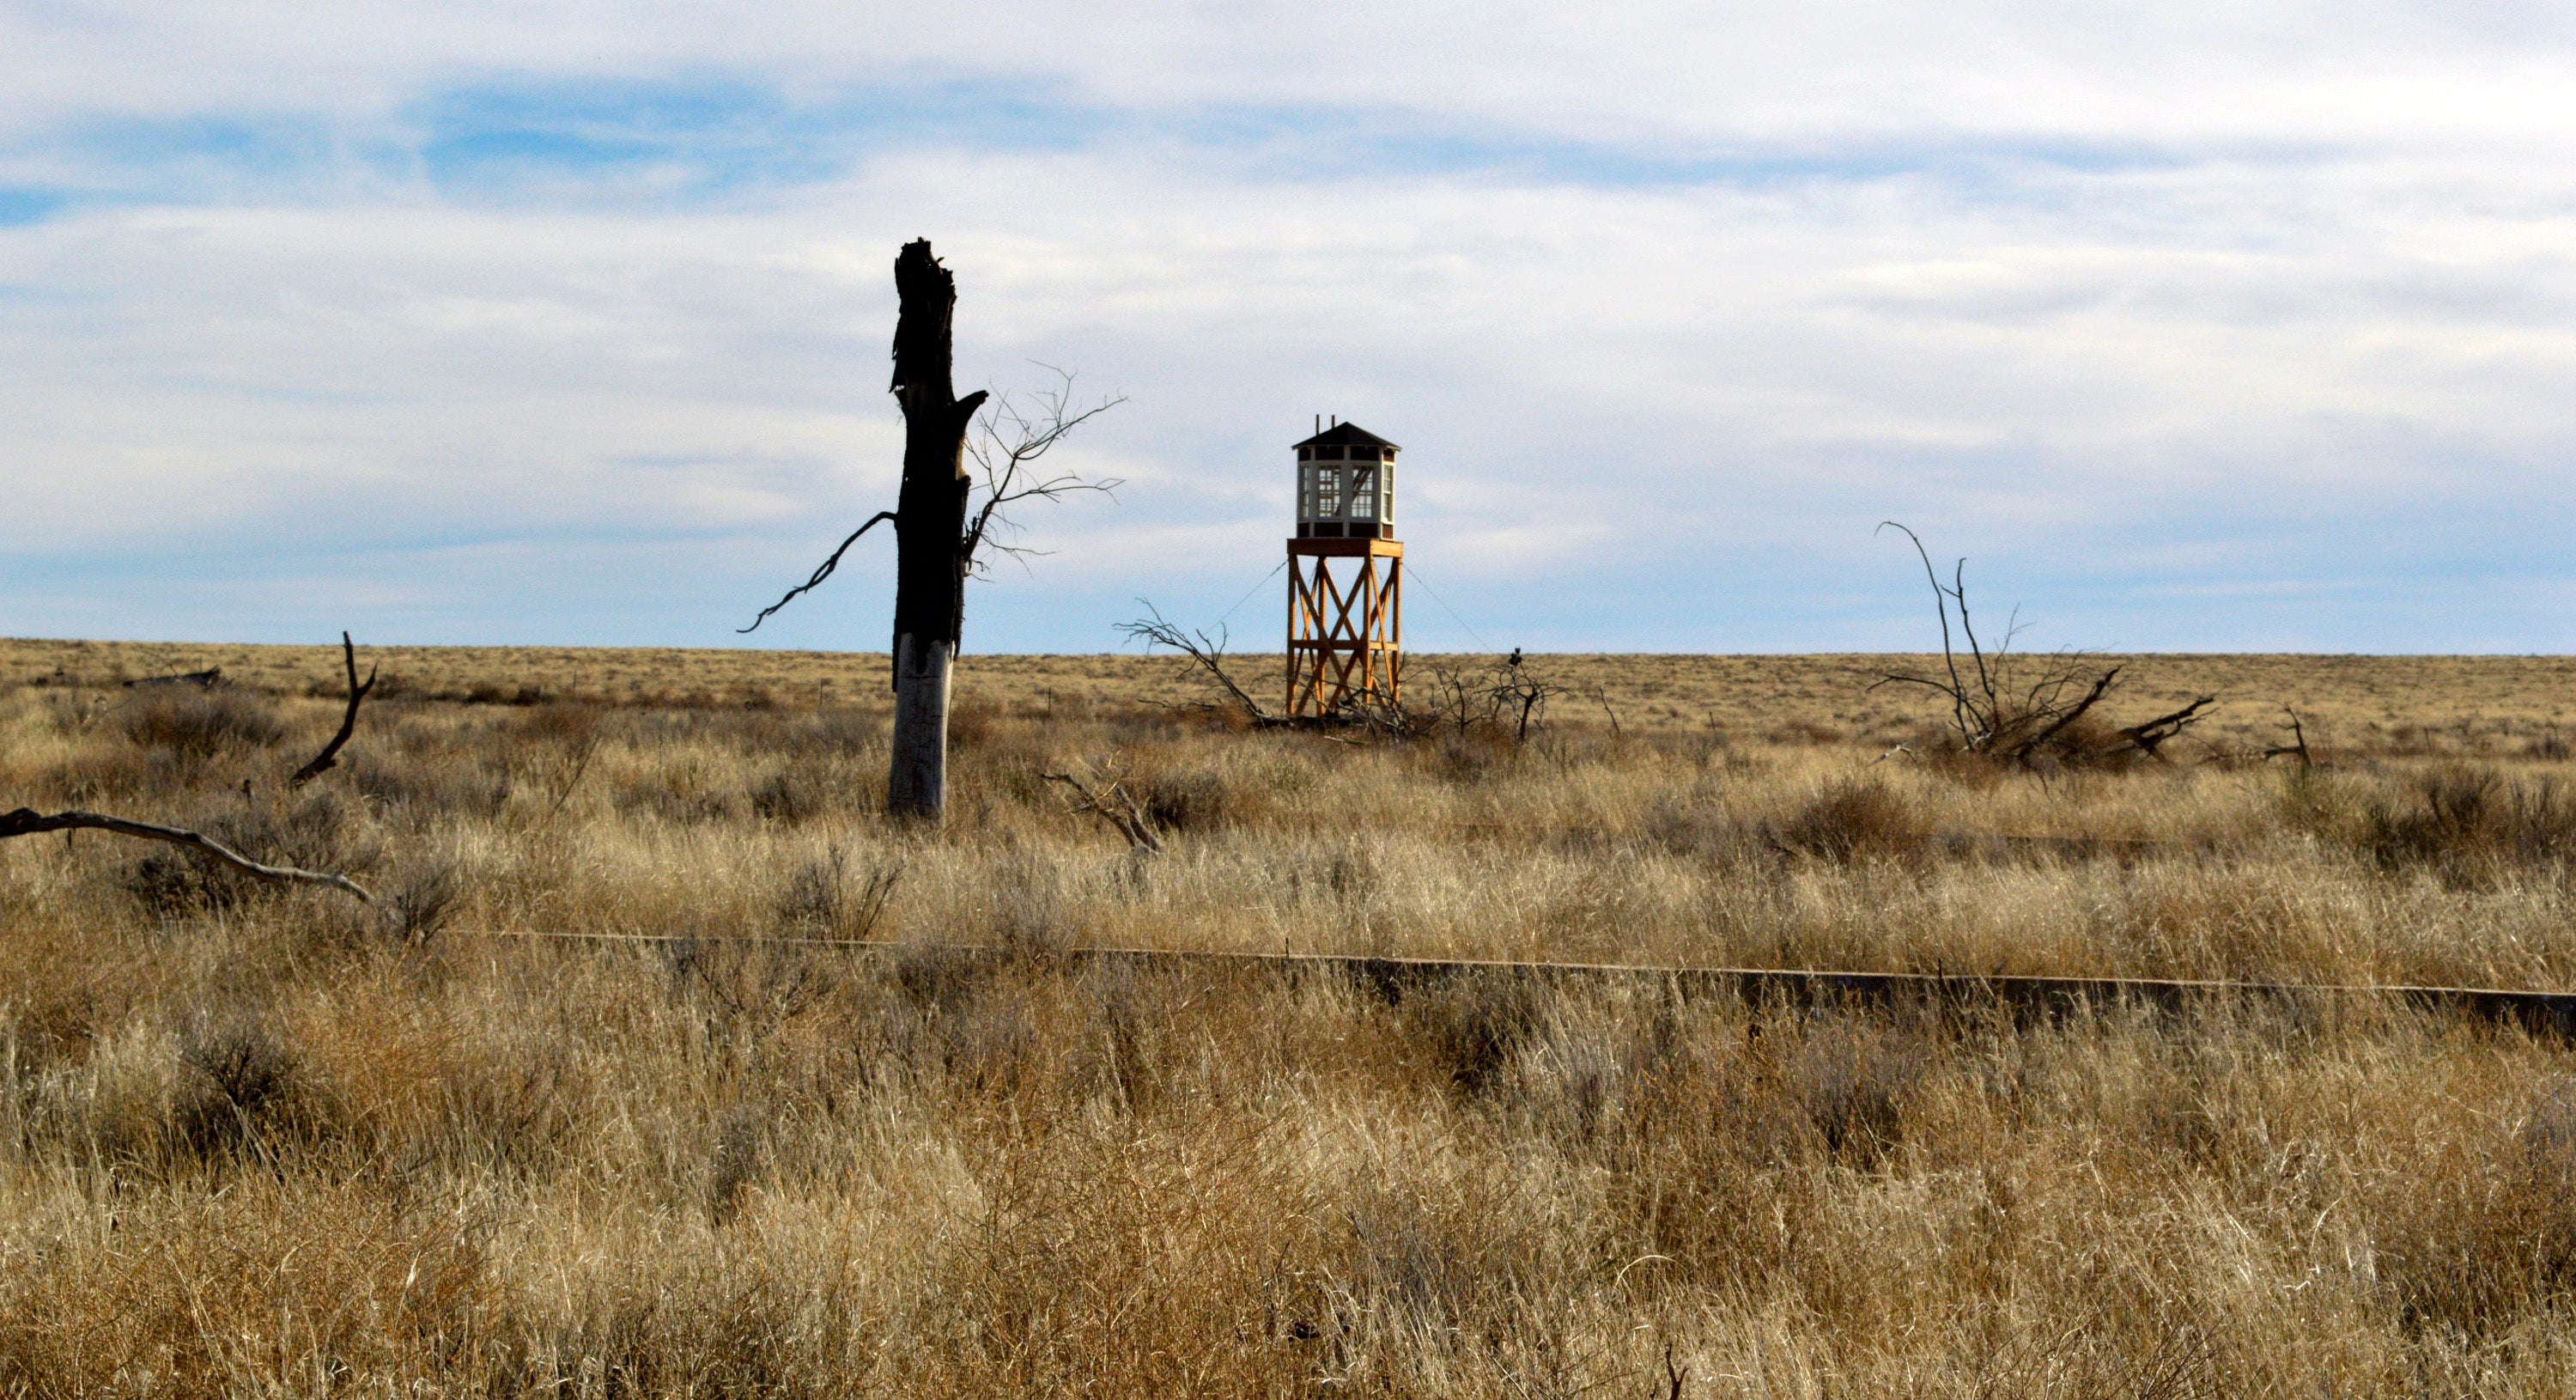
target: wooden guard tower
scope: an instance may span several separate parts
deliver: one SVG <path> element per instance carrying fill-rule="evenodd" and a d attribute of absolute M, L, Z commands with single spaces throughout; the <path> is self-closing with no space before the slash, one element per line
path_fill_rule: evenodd
<path fill-rule="evenodd" d="M 1402 545 L 1394 539 L 1393 507 L 1396 445 L 1349 423 L 1338 422 L 1297 445 L 1298 521 L 1296 536 L 1287 541 L 1289 576 L 1287 636 L 1287 713 L 1317 717 L 1358 705 L 1396 705 L 1400 700 L 1401 658 L 1400 592 Z"/>

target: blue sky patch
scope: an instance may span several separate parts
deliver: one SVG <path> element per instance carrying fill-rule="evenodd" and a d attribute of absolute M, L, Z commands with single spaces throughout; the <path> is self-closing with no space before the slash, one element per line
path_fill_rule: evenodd
<path fill-rule="evenodd" d="M 24 225 L 40 221 L 62 208 L 68 201 L 60 192 L 44 189 L 0 186 L 0 227 Z"/>
<path fill-rule="evenodd" d="M 49 190 L 0 188 L 0 224 L 42 218 L 73 202 L 193 203 L 336 190 L 353 177 L 398 184 L 420 179 L 453 196 L 506 201 L 666 200 L 693 205 L 842 177 L 874 155 L 930 148 L 1051 153 L 1136 142 L 1177 149 L 1249 177 L 1288 180 L 1461 177 L 1612 188 L 1716 186 L 1759 189 L 1925 176 L 1974 199 L 2014 203 L 2055 197 L 2030 177 L 2051 170 L 2083 174 L 2175 168 L 2207 157 L 2146 144 L 1932 136 L 1832 143 L 1595 142 L 1395 106 L 1319 108 L 1270 103 L 1131 110 L 1085 100 L 1056 78 L 1014 77 L 886 82 L 811 101 L 792 100 L 773 84 L 714 73 L 673 79 L 608 81 L 496 80 L 449 88 L 399 108 L 392 123 L 344 130 L 314 116 L 212 116 L 97 123 L 20 143 L 13 156 L 76 173 Z"/>
<path fill-rule="evenodd" d="M 439 186 L 501 193 L 522 182 L 551 187 L 588 180 L 617 184 L 645 171 L 665 176 L 674 193 L 704 197 L 765 186 L 800 184 L 839 176 L 872 153 L 947 145 L 1007 149 L 1062 150 L 1092 141 L 1113 124 L 1107 113 L 1067 101 L 1039 82 L 945 82 L 882 87 L 830 102 L 797 104 L 764 87 L 726 77 L 689 81 L 588 84 L 490 84 L 452 90 L 419 104 L 407 115 L 421 133 L 416 157 Z"/>

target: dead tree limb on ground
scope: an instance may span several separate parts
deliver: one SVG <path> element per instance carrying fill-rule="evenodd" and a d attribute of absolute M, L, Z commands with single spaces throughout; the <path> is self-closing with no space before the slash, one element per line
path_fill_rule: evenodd
<path fill-rule="evenodd" d="M 2274 745 L 2263 750 L 2258 757 L 2266 761 L 2278 757 L 2291 756 L 2297 759 L 2302 772 L 2313 770 L 2314 762 L 2300 719 L 2293 708 L 2285 704 L 2282 708 L 2288 719 L 2292 742 L 2285 745 Z"/>
<path fill-rule="evenodd" d="M 125 680 L 122 684 L 125 688 L 149 687 L 182 684 L 193 684 L 205 688 L 210 688 L 220 683 L 223 678 L 221 667 L 217 666 L 194 672 L 151 676 Z"/>
<path fill-rule="evenodd" d="M 1562 686 L 1541 679 L 1517 649 L 1511 656 L 1495 663 L 1490 671 L 1481 675 L 1430 662 L 1428 681 L 1416 683 L 1435 697 L 1431 708 L 1432 724 L 1446 723 L 1460 733 L 1481 728 L 1499 732 L 1508 731 L 1516 744 L 1525 743 L 1531 731 L 1544 725 L 1547 704 L 1566 691 Z M 1608 709 L 1605 690 L 1602 701 Z"/>
<path fill-rule="evenodd" d="M 1140 807 L 1126 790 L 1122 781 L 1114 780 L 1097 792 L 1068 772 L 1045 772 L 1041 775 L 1045 780 L 1063 783 L 1078 795 L 1071 810 L 1077 814 L 1088 813 L 1096 815 L 1119 831 L 1137 852 L 1152 854 L 1162 851 L 1161 842 Z"/>
<path fill-rule="evenodd" d="M 2208 707 L 2216 703 L 2216 696 L 2199 696 L 2180 709 L 2116 731 L 2119 736 L 2149 756 L 2161 758 L 2160 746 L 2203 718 Z"/>
<path fill-rule="evenodd" d="M 1268 714 L 1224 668 L 1224 655 L 1231 635 L 1221 625 L 1215 638 L 1202 631 L 1190 631 L 1164 617 L 1150 600 L 1139 598 L 1139 602 L 1148 610 L 1146 617 L 1118 625 L 1117 630 L 1148 648 L 1164 647 L 1182 654 L 1218 686 L 1256 725 L 1270 726 L 1281 722 Z"/>
<path fill-rule="evenodd" d="M 261 864 L 195 831 L 77 810 L 46 815 L 24 807 L 0 815 L 0 839 L 50 832 L 91 829 L 190 848 L 256 878 L 281 883 L 300 883 L 336 888 L 372 905 L 374 897 L 344 875 Z"/>
<path fill-rule="evenodd" d="M 1606 685 L 1597 683 L 1593 688 L 1593 697 L 1603 710 L 1609 721 L 1613 738 L 1623 737 L 1624 732 L 1623 727 L 1608 695 Z"/>
<path fill-rule="evenodd" d="M 2114 666 L 2100 673 L 2080 700 L 2060 710 L 2026 740 L 2025 749 L 2034 752 L 2042 750 L 2092 710 L 2108 692 L 2118 677 L 2121 667 Z M 2150 726 L 2162 724 L 2164 720 L 2150 721 Z M 2152 753 L 2152 745 L 2140 744 Z"/>
<path fill-rule="evenodd" d="M 343 630 L 344 659 L 349 686 L 346 709 L 339 729 L 326 746 L 312 759 L 290 777 L 288 787 L 298 788 L 336 765 L 338 753 L 352 736 L 361 703 L 377 682 L 378 667 L 371 665 L 369 674 L 363 685 L 359 682 L 355 667 L 353 643 L 348 632 Z"/>
<path fill-rule="evenodd" d="M 1955 564 L 1952 579 L 1944 584 L 1918 535 L 1902 523 L 1887 520 L 1878 528 L 1899 530 L 1915 548 L 1935 597 L 1942 648 L 1940 671 L 1932 674 L 1884 673 L 1869 687 L 1912 686 L 1930 690 L 1947 702 L 1957 750 L 2024 768 L 2057 762 L 2114 760 L 2133 753 L 2161 759 L 2160 747 L 2204 718 L 2215 697 L 2201 696 L 2182 708 L 2135 725 L 2107 728 L 2094 714 L 2118 681 L 2122 667 L 2097 668 L 2080 652 L 2059 651 L 2038 662 L 2013 655 L 2011 647 L 2021 628 L 2010 621 L 2000 644 L 1990 649 L 1975 631 L 1964 583 L 1964 558 Z"/>

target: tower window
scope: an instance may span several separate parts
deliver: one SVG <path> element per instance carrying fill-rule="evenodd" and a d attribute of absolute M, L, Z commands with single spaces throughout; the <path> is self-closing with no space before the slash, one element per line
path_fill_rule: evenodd
<path fill-rule="evenodd" d="M 1323 467 L 1318 469 L 1316 476 L 1316 503 L 1315 515 L 1319 518 L 1335 518 L 1341 513 L 1340 484 L 1341 472 L 1338 467 Z"/>

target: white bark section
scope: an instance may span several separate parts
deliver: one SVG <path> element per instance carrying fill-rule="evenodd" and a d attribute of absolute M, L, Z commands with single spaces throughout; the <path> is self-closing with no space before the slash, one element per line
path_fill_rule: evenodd
<path fill-rule="evenodd" d="M 896 694 L 887 808 L 891 815 L 923 817 L 936 823 L 944 818 L 944 760 L 955 647 L 946 643 L 925 643 L 908 633 L 898 639 Z"/>

